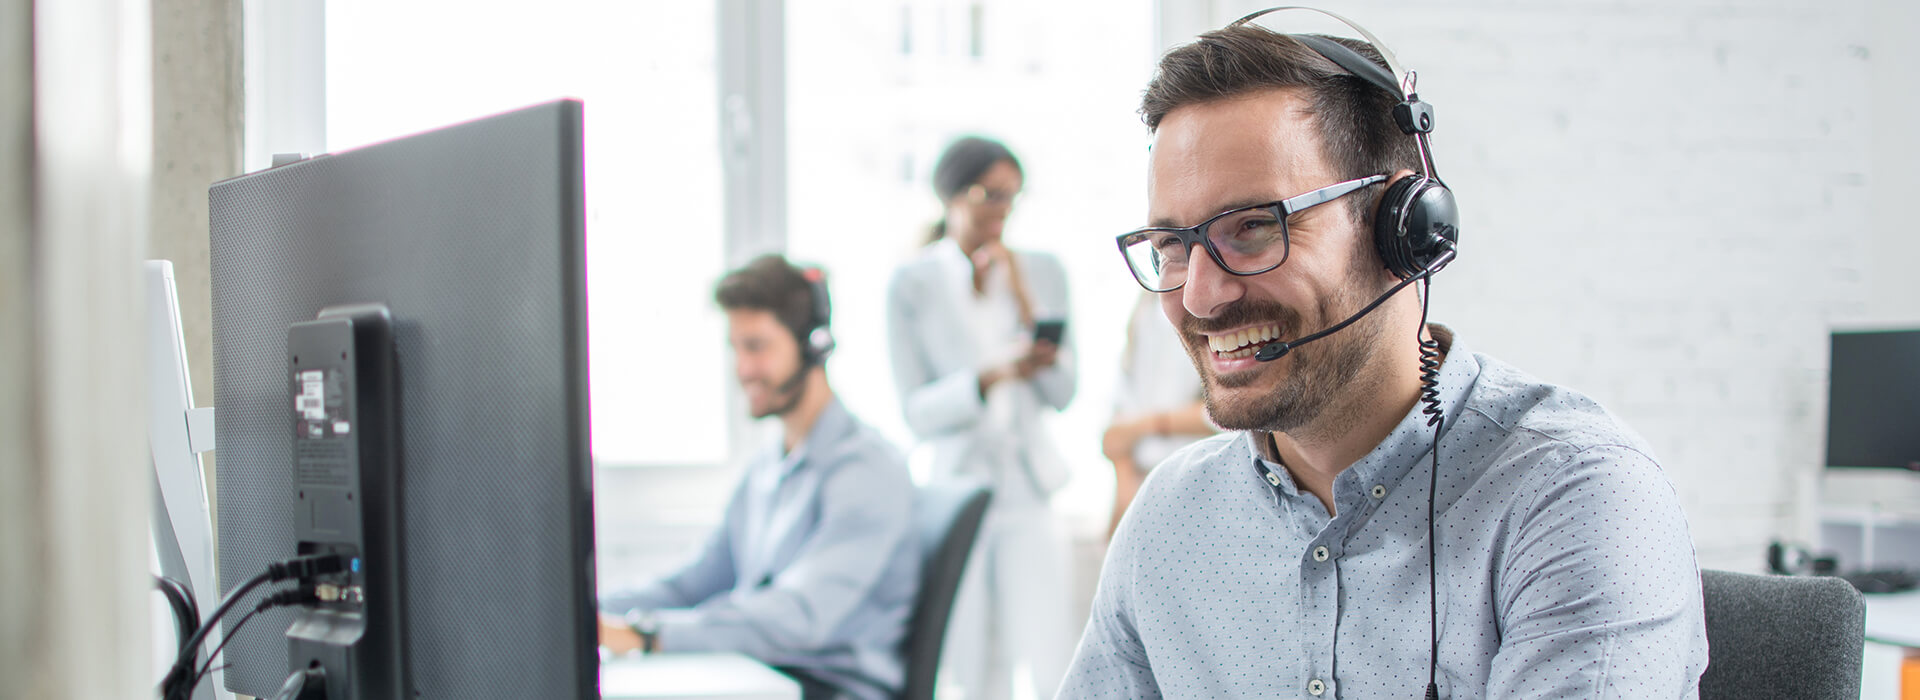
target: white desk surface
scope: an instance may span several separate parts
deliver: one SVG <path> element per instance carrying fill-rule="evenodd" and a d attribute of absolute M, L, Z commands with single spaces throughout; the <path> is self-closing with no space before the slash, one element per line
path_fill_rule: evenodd
<path fill-rule="evenodd" d="M 749 657 L 728 653 L 668 653 L 649 655 L 627 655 L 603 660 L 600 667 L 600 686 L 602 700 L 799 700 L 801 693 L 798 684 L 788 677 Z"/>
<path fill-rule="evenodd" d="M 1907 647 L 1920 647 L 1920 590 L 1889 594 L 1865 594 L 1865 635 L 1868 641 Z"/>

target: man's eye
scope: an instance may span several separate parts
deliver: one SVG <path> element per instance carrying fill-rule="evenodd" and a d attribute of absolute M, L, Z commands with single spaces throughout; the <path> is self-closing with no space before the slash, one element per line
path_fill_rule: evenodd
<path fill-rule="evenodd" d="M 1235 235 L 1243 239 L 1250 238 L 1255 238 L 1267 235 L 1278 229 L 1279 221 L 1269 216 L 1249 216 L 1238 223 L 1235 228 Z"/>

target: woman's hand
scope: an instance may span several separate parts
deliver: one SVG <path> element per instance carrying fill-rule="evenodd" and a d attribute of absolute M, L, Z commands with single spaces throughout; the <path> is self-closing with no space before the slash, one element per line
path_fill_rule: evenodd
<path fill-rule="evenodd" d="M 1045 339 L 1033 342 L 1015 359 L 1004 364 L 994 366 L 980 372 L 978 380 L 980 396 L 984 399 L 989 389 L 995 384 L 1009 379 L 1024 380 L 1029 379 L 1040 371 L 1055 366 L 1058 361 L 1058 345 Z"/>
<path fill-rule="evenodd" d="M 974 269 L 973 282 L 976 293 L 983 293 L 988 272 L 996 266 L 1004 266 L 1007 271 L 1010 285 L 1018 307 L 1021 325 L 1031 326 L 1034 320 L 1031 298 L 1018 265 L 1017 256 L 1000 241 L 992 240 L 984 243 L 971 256 Z"/>

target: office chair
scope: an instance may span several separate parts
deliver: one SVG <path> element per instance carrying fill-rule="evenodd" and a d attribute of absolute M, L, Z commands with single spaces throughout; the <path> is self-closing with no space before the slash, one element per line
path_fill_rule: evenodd
<path fill-rule="evenodd" d="M 1763 576 L 1705 569 L 1701 572 L 1710 662 L 1700 682 L 1700 700 L 1771 698 L 1857 700 L 1860 690 L 1864 636 L 1864 604 L 1861 594 L 1845 581 L 1830 577 Z"/>
<path fill-rule="evenodd" d="M 990 489 L 978 486 L 930 486 L 919 489 L 915 505 L 915 528 L 925 554 L 919 592 L 903 649 L 906 672 L 902 700 L 932 700 L 946 628 L 961 578 L 991 497 Z"/>

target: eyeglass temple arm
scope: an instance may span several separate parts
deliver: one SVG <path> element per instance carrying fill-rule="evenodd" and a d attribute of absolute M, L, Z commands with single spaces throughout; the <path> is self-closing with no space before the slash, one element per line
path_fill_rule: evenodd
<path fill-rule="evenodd" d="M 1375 175 L 1364 178 L 1340 183 L 1299 195 L 1281 202 L 1282 207 L 1288 215 L 1341 197 L 1354 191 L 1386 180 L 1386 175 Z"/>

